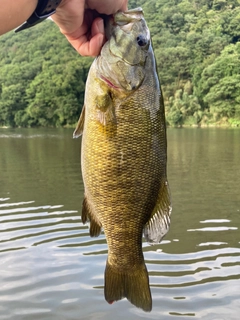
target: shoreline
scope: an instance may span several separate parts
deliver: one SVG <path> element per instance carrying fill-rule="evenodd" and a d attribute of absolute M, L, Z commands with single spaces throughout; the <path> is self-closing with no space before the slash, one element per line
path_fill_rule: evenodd
<path fill-rule="evenodd" d="M 184 125 L 180 125 L 172 126 L 168 125 L 165 127 L 170 128 L 174 128 L 178 129 L 185 128 L 192 128 L 196 129 L 207 128 L 235 128 L 240 129 L 240 125 L 222 124 L 212 124 L 204 125 L 206 124 L 200 125 L 186 125 L 182 124 Z M 44 126 L 28 127 L 16 127 L 4 126 L 0 126 L 0 129 L 39 129 L 43 128 L 50 129 L 61 129 L 59 128 L 66 129 L 75 129 L 76 125 L 70 126 L 69 124 L 68 126 L 54 127 L 49 126 L 45 127 Z"/>

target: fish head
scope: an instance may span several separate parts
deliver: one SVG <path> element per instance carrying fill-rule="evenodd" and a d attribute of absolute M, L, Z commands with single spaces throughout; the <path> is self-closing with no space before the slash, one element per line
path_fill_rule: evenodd
<path fill-rule="evenodd" d="M 104 44 L 97 62 L 100 78 L 104 81 L 111 87 L 117 89 L 122 89 L 128 91 L 136 90 L 140 86 L 144 79 L 145 75 L 145 66 L 149 51 L 150 41 L 150 33 L 145 21 L 141 7 L 136 9 L 123 12 L 118 12 L 109 19 L 106 26 L 106 34 L 108 41 Z"/>

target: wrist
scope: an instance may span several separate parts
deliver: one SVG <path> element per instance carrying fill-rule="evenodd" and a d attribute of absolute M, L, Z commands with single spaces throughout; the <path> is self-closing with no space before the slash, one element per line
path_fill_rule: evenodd
<path fill-rule="evenodd" d="M 58 7 L 62 0 L 38 0 L 37 6 L 36 7 L 34 11 L 31 15 L 28 19 L 26 19 L 28 20 L 15 30 L 15 32 L 17 32 L 26 29 L 35 25 L 39 23 L 49 17 L 56 12 L 56 8 Z"/>

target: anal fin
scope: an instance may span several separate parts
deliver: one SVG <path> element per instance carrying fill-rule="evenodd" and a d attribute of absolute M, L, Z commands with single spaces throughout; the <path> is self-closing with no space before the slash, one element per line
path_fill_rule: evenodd
<path fill-rule="evenodd" d="M 100 235 L 101 231 L 102 224 L 101 223 L 97 217 L 93 212 L 89 204 L 86 196 L 85 196 L 83 201 L 82 208 L 82 223 L 84 224 L 88 221 L 90 222 L 90 226 L 89 230 L 91 238 L 92 237 L 96 237 Z"/>
<path fill-rule="evenodd" d="M 150 244 L 156 244 L 160 243 L 163 238 L 167 233 L 169 229 L 170 225 L 170 217 L 172 209 L 171 205 L 170 192 L 167 180 L 166 180 L 161 187 L 159 193 L 158 197 L 157 202 L 151 215 L 149 220 L 146 224 L 143 231 L 146 241 Z"/>

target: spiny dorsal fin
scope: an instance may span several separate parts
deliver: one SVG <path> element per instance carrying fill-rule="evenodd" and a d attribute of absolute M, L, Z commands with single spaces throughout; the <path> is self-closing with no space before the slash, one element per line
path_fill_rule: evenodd
<path fill-rule="evenodd" d="M 167 181 L 165 181 L 163 185 L 160 189 L 160 190 L 157 202 L 149 220 L 146 224 L 144 228 L 144 234 L 146 241 L 150 244 L 157 244 L 161 242 L 161 241 L 168 231 L 170 226 L 170 217 L 172 209 L 171 205 L 170 192 Z"/>
<path fill-rule="evenodd" d="M 85 104 L 82 109 L 82 111 L 79 118 L 76 128 L 73 134 L 73 138 L 77 138 L 82 135 L 84 126 L 85 114 Z"/>
<path fill-rule="evenodd" d="M 90 221 L 90 236 L 93 237 L 98 237 L 101 232 L 101 223 L 91 209 L 86 196 L 85 196 L 83 201 L 82 208 L 82 223 L 84 224 L 88 221 Z"/>

